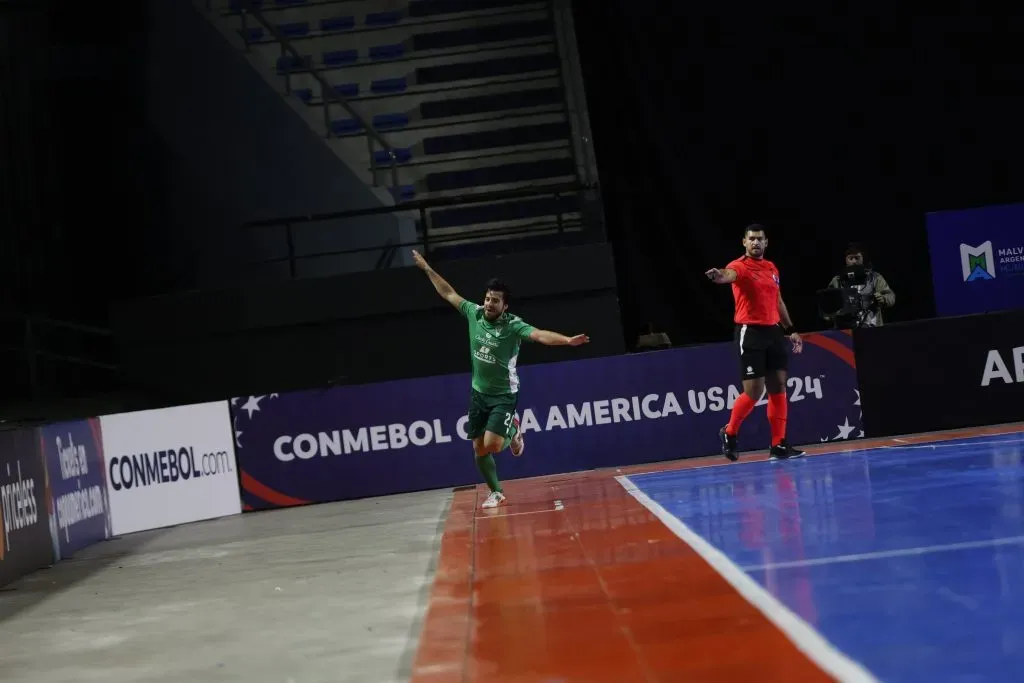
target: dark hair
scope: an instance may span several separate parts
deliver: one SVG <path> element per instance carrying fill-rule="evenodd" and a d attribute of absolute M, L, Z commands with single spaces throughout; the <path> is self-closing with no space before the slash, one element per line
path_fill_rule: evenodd
<path fill-rule="evenodd" d="M 844 252 L 844 256 L 856 254 L 861 254 L 866 260 L 868 255 L 866 249 L 860 243 L 852 242 L 847 245 L 847 246 Z"/>
<path fill-rule="evenodd" d="M 502 295 L 504 304 L 508 305 L 510 303 L 511 293 L 509 287 L 502 281 L 496 278 L 491 278 L 486 284 L 485 291 L 491 291 L 500 292 Z"/>
<path fill-rule="evenodd" d="M 751 232 L 761 232 L 765 234 L 765 237 L 767 237 L 767 232 L 763 225 L 758 224 L 754 223 L 747 226 L 744 230 L 743 236 L 746 237 Z"/>

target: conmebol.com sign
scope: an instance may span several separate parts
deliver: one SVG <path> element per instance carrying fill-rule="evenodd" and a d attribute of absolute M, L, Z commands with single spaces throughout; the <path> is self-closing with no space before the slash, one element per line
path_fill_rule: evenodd
<path fill-rule="evenodd" d="M 103 438 L 107 486 L 109 491 L 113 533 L 122 534 L 241 513 L 232 430 L 227 401 L 216 402 L 104 416 L 100 418 Z"/>

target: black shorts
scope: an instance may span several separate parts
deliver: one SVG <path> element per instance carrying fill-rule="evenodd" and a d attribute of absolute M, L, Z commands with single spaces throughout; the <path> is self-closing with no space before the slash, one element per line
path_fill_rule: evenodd
<path fill-rule="evenodd" d="M 736 325 L 734 337 L 740 362 L 740 375 L 742 380 L 762 378 L 768 373 L 788 369 L 788 350 L 786 337 L 780 326 L 750 325 Z"/>

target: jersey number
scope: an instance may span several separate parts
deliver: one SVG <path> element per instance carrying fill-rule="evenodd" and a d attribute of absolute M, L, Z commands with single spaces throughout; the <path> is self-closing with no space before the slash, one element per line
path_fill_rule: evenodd
<path fill-rule="evenodd" d="M 505 416 L 504 424 L 506 428 L 506 435 L 508 435 L 512 428 L 512 417 L 513 417 L 511 413 L 506 413 L 506 418 Z"/>

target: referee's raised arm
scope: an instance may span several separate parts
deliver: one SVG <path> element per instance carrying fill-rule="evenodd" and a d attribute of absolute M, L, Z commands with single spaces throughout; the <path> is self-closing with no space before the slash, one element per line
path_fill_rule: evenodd
<path fill-rule="evenodd" d="M 728 284 L 734 282 L 737 277 L 737 273 L 734 269 L 726 268 L 719 269 L 717 268 L 708 269 L 705 274 L 709 279 L 717 284 Z"/>

